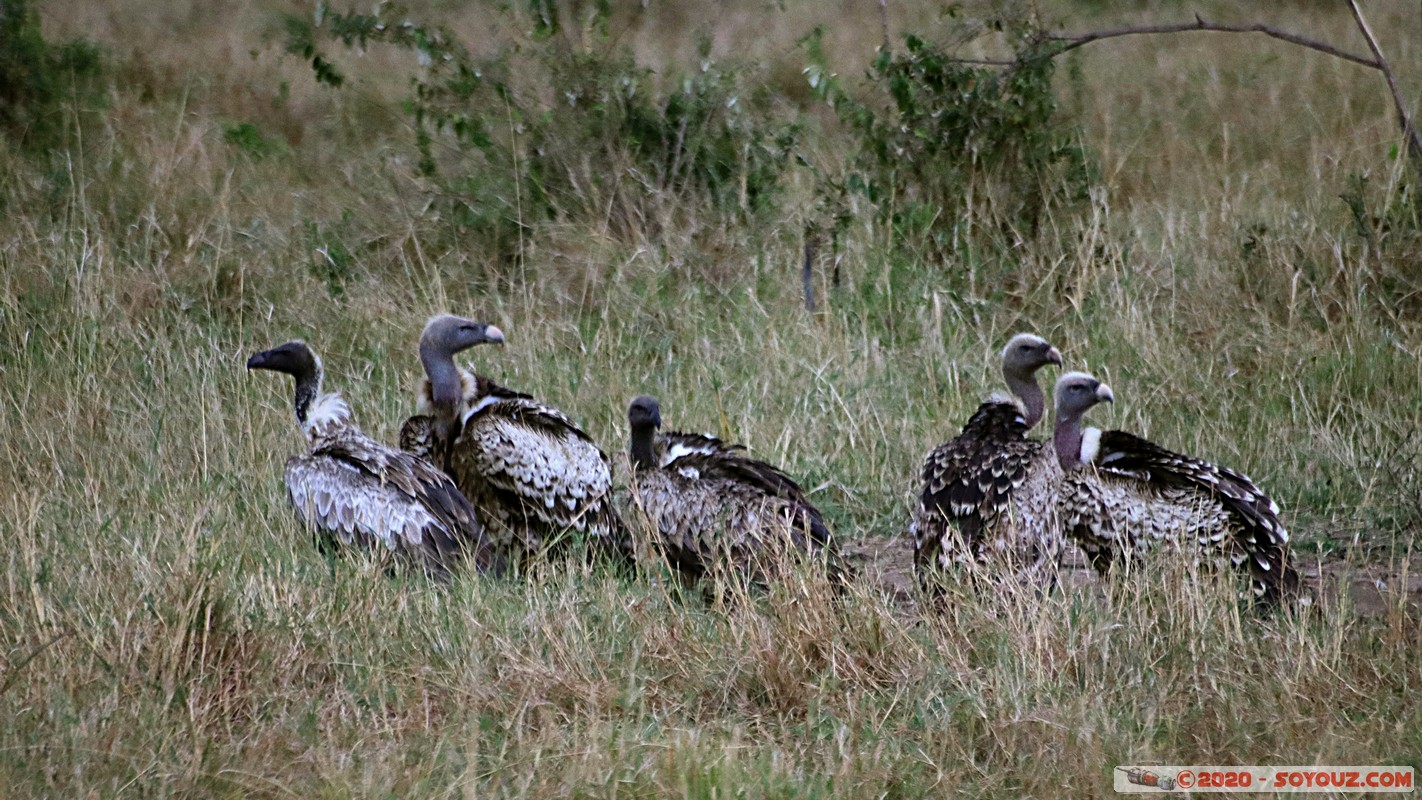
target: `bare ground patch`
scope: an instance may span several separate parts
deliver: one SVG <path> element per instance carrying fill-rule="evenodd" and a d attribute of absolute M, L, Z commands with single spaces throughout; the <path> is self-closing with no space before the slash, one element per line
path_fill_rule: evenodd
<path fill-rule="evenodd" d="M 1422 555 L 1414 554 L 1405 561 L 1393 564 L 1377 563 L 1357 563 L 1341 557 L 1326 557 L 1321 561 L 1299 559 L 1296 563 L 1309 596 L 1328 602 L 1336 602 L 1344 597 L 1360 617 L 1379 617 L 1397 602 L 1422 609 Z M 850 542 L 841 549 L 845 557 L 870 581 L 890 593 L 905 611 L 916 613 L 918 601 L 915 585 L 912 544 L 906 537 L 871 537 Z M 1062 569 L 1062 584 L 1069 590 L 1095 591 L 1100 585 L 1098 578 L 1077 552 L 1073 550 L 1068 555 Z"/>

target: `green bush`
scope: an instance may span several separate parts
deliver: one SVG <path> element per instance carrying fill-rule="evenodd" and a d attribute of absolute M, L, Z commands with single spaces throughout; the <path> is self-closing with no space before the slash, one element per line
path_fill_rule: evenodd
<path fill-rule="evenodd" d="M 255 124 L 248 122 L 225 124 L 223 128 L 225 141 L 254 158 L 260 159 L 283 151 L 283 146 L 279 141 L 268 138 Z"/>
<path fill-rule="evenodd" d="M 803 41 L 811 63 L 805 72 L 816 95 L 828 103 L 856 141 L 841 176 L 821 177 L 821 197 L 861 194 L 893 228 L 895 244 L 926 248 L 930 255 L 945 255 L 984 235 L 1010 231 L 1021 237 L 1034 235 L 1052 203 L 1076 204 L 1087 199 L 1092 173 L 1089 159 L 1078 143 L 1073 128 L 1059 120 L 1052 85 L 1054 61 L 1030 30 L 1019 33 L 1016 62 L 1008 67 L 976 65 L 955 58 L 931 41 L 908 34 L 903 52 L 882 49 L 871 67 L 862 99 L 846 88 L 825 62 L 818 29 Z M 843 206 L 839 199 L 828 206 Z"/>
<path fill-rule="evenodd" d="M 77 107 L 86 109 L 96 102 L 97 94 L 91 90 L 102 68 L 99 50 L 82 39 L 53 45 L 44 40 L 37 15 L 26 0 L 0 0 L 0 130 L 26 148 L 44 150 L 60 147 L 63 130 L 63 102 L 70 97 L 78 100 Z"/>
<path fill-rule="evenodd" d="M 1392 193 L 1370 185 L 1370 176 L 1365 173 L 1354 173 L 1339 196 L 1347 210 L 1357 239 L 1364 249 L 1363 274 L 1359 276 L 1381 310 L 1396 318 L 1416 318 L 1422 310 L 1422 206 L 1416 184 L 1401 181 Z"/>
<path fill-rule="evenodd" d="M 594 46 L 569 45 L 554 4 L 534 3 L 525 40 L 491 58 L 477 59 L 446 30 L 409 21 L 400 10 L 385 5 L 375 15 L 318 11 L 314 21 L 287 19 L 288 50 L 309 59 L 318 80 L 334 87 L 345 81 L 339 66 L 320 52 L 316 42 L 324 34 L 354 48 L 380 42 L 416 51 L 422 66 L 405 107 L 415 119 L 420 168 L 442 193 L 455 220 L 505 257 L 515 256 L 521 236 L 541 222 L 594 222 L 629 236 L 672 214 L 707 211 L 725 218 L 740 219 L 771 206 L 777 194 L 800 128 L 774 119 L 766 92 L 749 88 L 740 69 L 711 62 L 704 44 L 699 70 L 661 83 L 635 60 L 628 48 L 610 43 L 602 29 L 609 9 L 601 4 L 592 9 L 585 29 Z"/>

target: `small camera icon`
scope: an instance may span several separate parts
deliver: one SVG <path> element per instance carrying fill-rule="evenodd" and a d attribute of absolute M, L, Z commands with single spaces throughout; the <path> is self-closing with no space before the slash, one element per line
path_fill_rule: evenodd
<path fill-rule="evenodd" d="M 1126 778 L 1131 783 L 1137 785 L 1160 789 L 1166 791 L 1173 791 L 1176 787 L 1176 779 L 1172 776 L 1159 774 L 1155 772 L 1141 768 L 1131 768 L 1125 770 Z"/>

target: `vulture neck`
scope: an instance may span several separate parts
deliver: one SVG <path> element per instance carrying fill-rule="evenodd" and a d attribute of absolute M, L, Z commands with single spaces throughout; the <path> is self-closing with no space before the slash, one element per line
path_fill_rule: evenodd
<path fill-rule="evenodd" d="M 318 368 L 305 373 L 295 374 L 294 411 L 299 425 L 305 428 L 307 424 L 311 407 L 319 396 L 322 382 L 322 373 Z"/>
<path fill-rule="evenodd" d="M 446 432 L 452 430 L 458 418 L 462 399 L 462 382 L 460 373 L 454 362 L 452 354 L 440 350 L 422 342 L 419 349 L 421 361 L 430 383 L 430 400 L 436 421 Z"/>
<path fill-rule="evenodd" d="M 1029 373 L 1025 375 L 1005 371 L 1004 376 L 1010 391 L 1022 402 L 1025 413 L 1025 424 L 1029 429 L 1033 427 L 1043 418 L 1045 409 L 1045 400 L 1043 391 L 1033 375 Z"/>
<path fill-rule="evenodd" d="M 294 410 L 299 426 L 310 442 L 314 442 L 337 434 L 352 425 L 352 415 L 348 406 L 338 393 L 322 394 L 322 373 L 319 366 L 307 372 L 295 374 Z"/>
<path fill-rule="evenodd" d="M 634 470 L 640 471 L 657 469 L 658 461 L 655 452 L 655 445 L 656 427 L 651 425 L 637 426 L 632 427 L 630 453 L 631 459 Z"/>
<path fill-rule="evenodd" d="M 1064 412 L 1058 407 L 1053 439 L 1053 445 L 1060 464 L 1065 471 L 1081 466 L 1090 459 L 1084 458 L 1083 447 L 1085 436 L 1081 423 L 1084 411 Z M 1098 436 L 1100 432 L 1093 429 Z"/>

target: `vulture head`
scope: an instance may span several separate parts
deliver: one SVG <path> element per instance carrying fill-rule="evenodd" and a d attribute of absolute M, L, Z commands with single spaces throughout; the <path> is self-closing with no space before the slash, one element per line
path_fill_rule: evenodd
<path fill-rule="evenodd" d="M 321 362 L 315 353 L 304 341 L 294 340 L 272 349 L 256 353 L 249 358 L 246 365 L 248 370 L 262 369 L 290 374 L 300 383 L 320 375 L 321 371 Z"/>
<path fill-rule="evenodd" d="M 633 430 L 650 428 L 655 429 L 660 428 L 661 423 L 659 402 L 656 398 L 648 395 L 637 396 L 630 404 L 628 412 L 629 423 Z"/>
<path fill-rule="evenodd" d="M 420 341 L 420 349 L 422 356 L 427 352 L 448 357 L 476 345 L 486 343 L 504 344 L 504 336 L 501 330 L 495 326 L 476 322 L 449 314 L 440 314 L 429 319 L 422 333 Z"/>
<path fill-rule="evenodd" d="M 634 468 L 641 469 L 655 469 L 658 462 L 655 452 L 655 435 L 661 424 L 659 401 L 652 396 L 642 395 L 633 399 L 629 405 L 628 414 L 629 425 L 631 429 L 631 440 L 630 453 Z"/>
<path fill-rule="evenodd" d="M 1036 371 L 1049 364 L 1062 365 L 1063 361 L 1061 352 L 1041 337 L 1026 332 L 1013 336 L 1002 350 L 1002 372 L 1011 392 L 1022 401 L 1025 412 L 1025 421 L 1029 428 L 1041 419 L 1045 411 L 1045 397 L 1035 377 Z"/>
<path fill-rule="evenodd" d="M 1037 370 L 1049 364 L 1061 366 L 1063 361 L 1061 352 L 1044 339 L 1033 334 L 1021 333 L 1012 337 L 1002 351 L 1003 369 L 1004 375 L 1010 377 L 1018 377 L 1030 380 Z"/>
<path fill-rule="evenodd" d="M 308 409 L 319 393 L 322 376 L 322 365 L 318 356 L 304 341 L 294 340 L 272 349 L 256 353 L 249 358 L 246 365 L 249 371 L 259 369 L 285 373 L 293 376 L 295 383 L 295 410 L 299 421 L 305 424 Z"/>
<path fill-rule="evenodd" d="M 1056 385 L 1055 392 L 1056 413 L 1060 416 L 1074 415 L 1078 419 L 1090 408 L 1102 402 L 1114 402 L 1114 396 L 1111 388 L 1088 373 L 1080 372 L 1070 372 L 1061 376 Z"/>
<path fill-rule="evenodd" d="M 454 354 L 481 343 L 504 343 L 504 335 L 498 327 L 447 314 L 430 317 L 422 333 L 419 344 L 419 355 L 430 383 L 430 400 L 435 409 L 436 426 L 441 437 L 452 440 L 461 409 L 463 378 L 453 360 Z"/>
<path fill-rule="evenodd" d="M 1094 461 L 1100 437 L 1100 431 L 1094 428 L 1083 430 L 1081 423 L 1083 415 L 1090 409 L 1101 402 L 1114 402 L 1114 396 L 1110 387 L 1089 374 L 1082 372 L 1070 372 L 1060 376 L 1055 389 L 1056 430 L 1053 439 L 1059 460 L 1065 469 Z"/>

